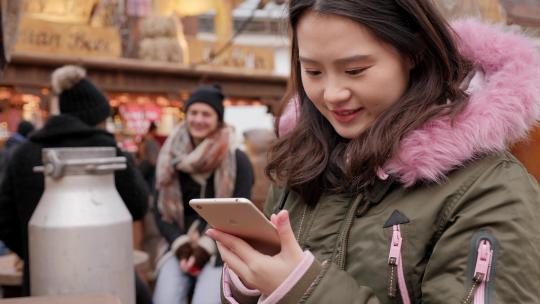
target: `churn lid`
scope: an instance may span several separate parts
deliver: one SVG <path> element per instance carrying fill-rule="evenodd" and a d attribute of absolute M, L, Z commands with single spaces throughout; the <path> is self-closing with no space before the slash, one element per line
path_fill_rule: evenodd
<path fill-rule="evenodd" d="M 34 167 L 34 172 L 41 172 L 45 175 L 57 179 L 61 178 L 66 175 L 82 175 L 109 174 L 116 170 L 121 170 L 126 169 L 126 157 L 116 157 L 116 149 L 112 147 L 82 147 L 78 148 L 44 148 L 42 151 L 43 166 Z"/>

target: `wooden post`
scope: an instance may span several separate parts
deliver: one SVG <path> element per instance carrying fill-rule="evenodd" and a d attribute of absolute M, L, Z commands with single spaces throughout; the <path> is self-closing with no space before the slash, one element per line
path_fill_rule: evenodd
<path fill-rule="evenodd" d="M 214 51 L 220 50 L 227 42 L 231 37 L 233 33 L 233 19 L 232 12 L 234 5 L 233 0 L 216 0 L 216 14 L 214 20 L 214 24 L 216 36 L 216 48 Z M 216 58 L 217 61 L 227 60 L 230 56 L 230 50 L 226 50 L 220 54 L 219 58 Z"/>
<path fill-rule="evenodd" d="M 7 64 L 10 60 L 11 54 L 16 40 L 20 13 L 21 1 L 17 0 L 1 0 L 0 3 L 0 75 L 3 70 Z"/>

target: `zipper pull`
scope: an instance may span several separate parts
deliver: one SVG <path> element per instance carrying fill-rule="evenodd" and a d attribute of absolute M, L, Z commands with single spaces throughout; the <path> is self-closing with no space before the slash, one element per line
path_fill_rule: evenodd
<path fill-rule="evenodd" d="M 491 243 L 487 240 L 482 240 L 479 245 L 477 249 L 477 256 L 475 268 L 474 275 L 472 279 L 471 286 L 467 291 L 465 298 L 460 302 L 463 304 L 469 304 L 473 302 L 476 303 L 485 303 L 485 286 L 489 279 L 490 272 L 493 255 L 493 250 L 491 250 Z"/>
<path fill-rule="evenodd" d="M 401 253 L 402 239 L 400 231 L 399 225 L 394 225 L 393 228 L 393 234 L 391 243 L 390 248 L 388 263 L 389 265 L 393 264 L 397 266 L 399 262 L 399 258 Z"/>
<path fill-rule="evenodd" d="M 398 283 L 398 279 L 397 275 L 399 259 L 401 251 L 402 239 L 400 234 L 400 230 L 398 225 L 393 225 L 393 233 L 391 242 L 390 246 L 388 262 L 389 267 L 388 280 L 388 297 L 395 298 L 397 294 Z"/>
<path fill-rule="evenodd" d="M 492 256 L 493 252 L 490 247 L 490 243 L 486 240 L 482 240 L 478 248 L 478 255 L 474 273 L 475 273 L 475 278 L 478 274 L 482 274 L 483 280 L 484 278 L 486 282 L 489 281 L 489 277 L 491 265 Z"/>

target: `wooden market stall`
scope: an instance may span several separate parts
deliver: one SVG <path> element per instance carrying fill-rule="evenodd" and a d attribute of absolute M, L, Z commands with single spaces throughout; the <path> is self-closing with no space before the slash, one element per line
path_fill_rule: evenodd
<path fill-rule="evenodd" d="M 170 117 L 159 127 L 165 136 L 182 114 L 180 109 L 192 90 L 202 84 L 216 83 L 221 85 L 227 98 L 226 105 L 247 104 L 268 106 L 269 111 L 273 111 L 286 89 L 287 77 L 274 74 L 274 51 L 271 47 L 231 44 L 224 38 L 232 35 L 232 9 L 242 2 L 238 0 L 207 1 L 198 3 L 163 0 L 157 1 L 154 10 L 147 8 L 145 14 L 135 16 L 119 4 L 123 1 L 112 1 L 115 5 L 107 5 L 108 1 L 92 0 L 79 7 L 74 0 L 52 0 L 40 5 L 29 0 L 22 0 L 17 23 L 18 32 L 5 41 L 13 41 L 9 49 L 13 49 L 9 64 L 4 70 L 0 82 L 0 136 L 13 130 L 20 119 L 28 119 L 40 126 L 50 113 L 56 113 L 53 102 L 51 106 L 50 74 L 53 70 L 65 64 L 77 64 L 87 69 L 88 75 L 108 96 L 116 115 L 114 124 L 119 125 L 122 132 L 141 134 L 150 122 L 146 116 L 143 129 L 138 121 L 129 121 L 125 126 L 125 120 L 136 119 L 147 114 L 152 116 L 151 122 L 163 113 Z M 216 41 L 201 40 L 197 36 L 197 15 L 212 8 L 216 8 Z M 129 20 L 136 20 L 135 26 L 124 27 L 119 16 L 128 16 Z M 141 4 L 136 1 L 126 1 L 126 5 Z"/>

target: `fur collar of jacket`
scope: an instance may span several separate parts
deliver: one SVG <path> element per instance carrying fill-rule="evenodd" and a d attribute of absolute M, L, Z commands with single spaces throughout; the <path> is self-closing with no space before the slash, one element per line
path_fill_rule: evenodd
<path fill-rule="evenodd" d="M 474 158 L 492 152 L 505 150 L 508 145 L 525 138 L 540 117 L 540 59 L 537 51 L 531 41 L 519 33 L 511 32 L 496 25 L 485 24 L 475 20 L 463 20 L 454 23 L 453 27 L 461 39 L 458 43 L 461 53 L 483 72 L 474 78 L 470 87 L 470 98 L 465 108 L 456 116 L 453 126 L 449 117 L 441 117 L 427 123 L 422 127 L 413 131 L 402 140 L 397 155 L 387 162 L 383 169 L 384 173 L 397 177 L 405 186 L 410 186 L 420 181 L 435 182 L 443 181 L 447 173 Z"/>

